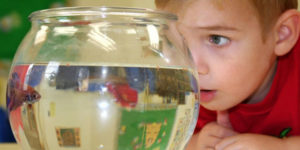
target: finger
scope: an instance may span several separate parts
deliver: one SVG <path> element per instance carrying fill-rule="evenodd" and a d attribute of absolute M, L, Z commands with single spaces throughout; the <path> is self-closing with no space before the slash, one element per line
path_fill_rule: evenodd
<path fill-rule="evenodd" d="M 198 135 L 193 135 L 192 139 L 189 142 L 186 146 L 186 150 L 207 150 L 212 149 L 210 150 L 215 150 L 215 148 L 216 144 L 220 142 L 223 139 L 209 135 L 204 135 L 196 134 Z"/>
<path fill-rule="evenodd" d="M 212 136 L 208 136 L 203 138 L 207 138 L 205 139 L 206 147 L 210 147 L 215 148 L 216 145 L 221 142 L 222 139 L 218 137 Z"/>
<path fill-rule="evenodd" d="M 229 118 L 229 114 L 227 110 L 223 111 L 217 111 L 217 122 L 218 124 L 228 128 L 232 129 L 232 126 Z"/>
<path fill-rule="evenodd" d="M 237 144 L 237 142 L 233 142 L 235 143 L 230 144 L 226 147 L 223 149 L 221 150 L 245 150 L 245 147 L 242 146 Z M 216 148 L 215 150 L 217 150 Z"/>
<path fill-rule="evenodd" d="M 220 143 L 216 144 L 215 149 L 216 150 L 230 150 L 228 149 L 232 150 L 236 150 L 237 148 L 235 144 L 237 142 L 238 136 L 230 136 L 232 137 L 228 137 L 220 141 Z"/>
<path fill-rule="evenodd" d="M 207 124 L 202 130 L 203 134 L 206 135 L 214 136 L 220 138 L 222 138 L 235 135 L 238 134 L 238 133 L 233 130 L 220 125 L 214 122 Z"/>
<path fill-rule="evenodd" d="M 213 147 L 208 147 L 204 148 L 204 150 L 215 150 L 215 148 Z"/>

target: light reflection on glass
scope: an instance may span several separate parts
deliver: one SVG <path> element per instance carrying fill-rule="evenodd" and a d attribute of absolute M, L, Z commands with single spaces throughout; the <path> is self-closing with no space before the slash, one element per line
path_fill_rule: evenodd
<path fill-rule="evenodd" d="M 42 25 L 39 31 L 38 30 L 35 38 L 34 45 L 36 45 L 44 41 L 45 41 L 45 40 L 47 36 L 47 34 L 48 26 Z"/>

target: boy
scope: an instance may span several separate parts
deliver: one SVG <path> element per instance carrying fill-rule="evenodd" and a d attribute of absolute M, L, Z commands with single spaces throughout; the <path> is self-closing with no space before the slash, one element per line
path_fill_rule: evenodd
<path fill-rule="evenodd" d="M 195 132 L 186 149 L 205 150 L 289 150 L 300 149 L 300 41 L 298 41 L 300 26 L 300 14 L 296 9 L 298 0 L 181 0 L 175 5 L 176 0 L 156 0 L 158 8 L 177 13 L 179 17 L 178 28 L 191 52 L 198 70 L 199 78 L 201 107 Z"/>

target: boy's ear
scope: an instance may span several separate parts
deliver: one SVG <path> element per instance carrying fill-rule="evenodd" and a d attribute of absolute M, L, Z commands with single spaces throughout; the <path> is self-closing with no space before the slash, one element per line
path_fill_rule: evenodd
<path fill-rule="evenodd" d="M 281 56 L 287 54 L 294 46 L 297 41 L 298 41 L 300 29 L 300 12 L 299 12 L 296 10 L 288 10 L 281 15 L 277 21 L 275 26 L 276 38 L 276 42 L 275 53 L 277 56 Z"/>

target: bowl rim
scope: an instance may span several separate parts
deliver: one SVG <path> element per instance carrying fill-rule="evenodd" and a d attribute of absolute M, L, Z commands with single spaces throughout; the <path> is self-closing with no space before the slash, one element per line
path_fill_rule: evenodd
<path fill-rule="evenodd" d="M 157 10 L 145 8 L 124 7 L 110 7 L 106 6 L 94 7 L 89 7 L 83 6 L 85 7 L 65 7 L 46 9 L 35 11 L 30 14 L 28 18 L 32 21 L 36 19 L 46 18 L 51 17 L 61 17 L 82 16 L 95 16 L 99 15 L 106 16 L 112 15 L 119 16 L 123 16 L 142 17 L 148 17 L 152 18 L 156 17 L 161 18 L 172 20 L 177 20 L 177 16 L 174 14 L 168 12 Z"/>

